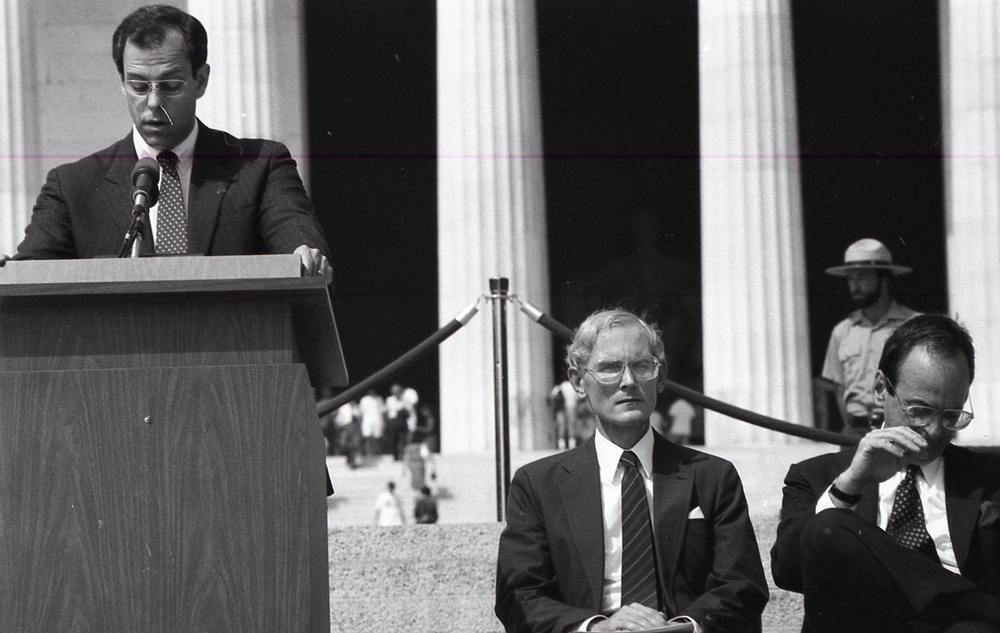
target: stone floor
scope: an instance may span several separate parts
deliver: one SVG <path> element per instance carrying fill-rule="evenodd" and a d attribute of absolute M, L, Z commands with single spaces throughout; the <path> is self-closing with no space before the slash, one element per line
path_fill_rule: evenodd
<path fill-rule="evenodd" d="M 496 478 L 493 455 L 436 455 L 434 469 L 439 496 L 440 524 L 432 526 L 414 525 L 391 528 L 374 527 L 374 499 L 390 480 L 395 481 L 408 520 L 412 515 L 413 493 L 409 485 L 409 474 L 402 464 L 387 458 L 373 459 L 356 469 L 349 469 L 342 458 L 329 458 L 328 465 L 337 493 L 329 499 L 331 594 L 331 630 L 340 632 L 369 631 L 389 632 L 400 631 L 477 631 L 493 633 L 502 630 L 492 613 L 496 544 L 502 525 L 497 521 Z M 836 448 L 827 445 L 795 441 L 777 446 L 714 448 L 710 451 L 734 462 L 742 477 L 766 572 L 770 580 L 768 554 L 773 539 L 781 498 L 781 483 L 789 464 Z M 772 596 L 764 615 L 764 630 L 773 633 L 797 633 L 801 619 L 801 597 L 772 587 Z M 515 453 L 510 457 L 513 469 L 550 452 Z"/>

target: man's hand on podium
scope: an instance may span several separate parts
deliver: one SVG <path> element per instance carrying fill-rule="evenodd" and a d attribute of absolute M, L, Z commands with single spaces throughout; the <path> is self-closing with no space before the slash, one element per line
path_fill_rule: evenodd
<path fill-rule="evenodd" d="M 0 267 L 3 267 L 7 261 L 11 259 L 10 256 L 6 255 L 7 254 L 0 253 Z"/>
<path fill-rule="evenodd" d="M 332 280 L 332 268 L 327 259 L 318 249 L 312 248 L 306 245 L 302 245 L 295 249 L 294 253 L 299 255 L 303 270 L 307 276 L 316 275 L 322 275 L 328 283 Z"/>

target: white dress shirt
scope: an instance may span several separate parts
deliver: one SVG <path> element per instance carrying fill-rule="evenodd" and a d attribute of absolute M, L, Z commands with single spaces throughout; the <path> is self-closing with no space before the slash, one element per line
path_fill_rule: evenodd
<path fill-rule="evenodd" d="M 191 133 L 179 144 L 171 149 L 178 157 L 178 170 L 185 209 L 189 209 L 189 196 L 191 176 L 193 168 L 193 154 L 198 134 L 199 124 L 196 123 Z M 155 159 L 162 150 L 158 150 L 149 146 L 135 127 L 133 127 L 133 141 L 138 159 L 149 157 Z M 148 224 L 155 244 L 156 227 L 158 204 L 148 208 L 149 220 Z M 161 180 L 163 175 L 161 171 Z"/>
<path fill-rule="evenodd" d="M 621 608 L 622 552 L 621 498 L 621 487 L 624 470 L 620 465 L 621 456 L 625 450 L 610 441 L 597 431 L 595 435 L 595 445 L 598 459 L 601 488 L 604 531 L 604 573 L 601 609 L 603 614 L 612 614 Z M 652 525 L 654 516 L 653 509 L 653 483 L 651 478 L 654 440 L 650 427 L 643 437 L 630 449 L 639 459 L 639 470 L 645 484 L 647 501 L 650 508 L 650 520 Z M 688 622 L 693 625 L 695 633 L 701 633 L 701 626 L 688 616 L 677 616 L 669 620 L 670 623 Z M 577 630 L 585 631 L 592 622 L 605 616 L 595 616 L 584 621 Z"/>
<path fill-rule="evenodd" d="M 916 476 L 916 486 L 924 512 L 926 527 L 935 545 L 938 557 L 943 567 L 956 574 L 960 574 L 949 530 L 946 503 L 944 467 L 944 457 L 938 458 L 921 466 L 922 476 Z M 882 530 L 886 529 L 895 498 L 896 490 L 907 472 L 905 468 L 879 484 L 879 497 L 877 523 Z M 816 512 L 835 506 L 830 496 L 828 491 L 817 500 Z"/>
<path fill-rule="evenodd" d="M 622 552 L 621 487 L 624 470 L 619 463 L 624 450 L 597 432 L 595 441 L 600 473 L 604 530 L 604 578 L 601 608 L 603 613 L 608 614 L 617 611 L 621 606 Z M 652 507 L 653 485 L 650 473 L 652 468 L 653 438 L 652 432 L 649 428 L 645 435 L 630 450 L 635 453 L 639 461 L 639 469 L 645 485 L 647 498 L 650 508 L 651 523 L 653 516 Z"/>

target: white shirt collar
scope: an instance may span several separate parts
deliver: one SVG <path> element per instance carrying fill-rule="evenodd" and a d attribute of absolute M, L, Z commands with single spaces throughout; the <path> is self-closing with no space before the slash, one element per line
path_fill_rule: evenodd
<path fill-rule="evenodd" d="M 918 465 L 924 480 L 933 487 L 937 487 L 939 483 L 943 482 L 943 468 L 944 460 L 942 455 L 930 462 Z M 884 486 L 888 493 L 893 493 L 899 484 L 906 475 L 908 469 L 907 465 L 879 485 L 881 491 Z"/>
<path fill-rule="evenodd" d="M 919 464 L 924 477 L 932 485 L 939 481 L 943 481 L 943 470 L 944 460 L 943 456 L 939 456 L 939 457 L 925 464 Z"/>
<path fill-rule="evenodd" d="M 599 430 L 595 432 L 595 441 L 601 480 L 611 484 L 617 472 L 621 456 L 626 449 L 619 447 L 604 436 Z M 637 455 L 645 478 L 651 477 L 654 440 L 651 425 L 642 437 L 630 450 Z"/>
<path fill-rule="evenodd" d="M 175 147 L 170 149 L 179 157 L 179 165 L 190 164 L 193 159 L 194 150 L 197 139 L 200 123 L 197 121 L 190 134 L 180 143 Z M 137 128 L 133 125 L 133 131 L 132 136 L 137 158 L 151 157 L 155 159 L 162 150 L 158 150 L 149 146 L 142 137 Z"/>

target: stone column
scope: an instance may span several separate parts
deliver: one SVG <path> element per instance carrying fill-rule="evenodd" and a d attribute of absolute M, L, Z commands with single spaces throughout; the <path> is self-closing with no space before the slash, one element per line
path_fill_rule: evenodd
<path fill-rule="evenodd" d="M 950 313 L 969 329 L 976 346 L 976 374 L 972 392 L 976 417 L 970 428 L 960 434 L 960 443 L 995 445 L 1000 438 L 1000 341 L 996 334 L 1000 320 L 1000 200 L 1000 8 L 993 0 L 942 0 L 940 4 L 941 20 L 942 86 L 947 261 Z"/>
<path fill-rule="evenodd" d="M 699 4 L 703 310 L 705 394 L 757 412 L 793 422 L 811 424 L 810 379 L 804 251 L 790 6 L 789 0 L 702 0 Z M 706 412 L 706 443 L 712 446 L 787 442 L 785 436 Z"/>
<path fill-rule="evenodd" d="M 208 32 L 210 73 L 209 88 L 198 104 L 198 115 L 205 124 L 240 137 L 260 137 L 278 140 L 286 144 L 300 164 L 300 172 L 305 180 L 307 167 L 302 159 L 306 150 L 306 118 L 303 13 L 300 0 L 189 0 L 187 10 L 202 22 Z"/>
<path fill-rule="evenodd" d="M 548 311 L 548 279 L 535 10 L 533 0 L 441 0 L 437 3 L 439 272 L 439 310 L 441 323 L 446 322 L 477 297 L 487 293 L 489 278 L 509 277 L 511 292 Z M 478 317 L 440 347 L 441 415 L 442 451 L 489 451 L 494 439 L 491 315 L 488 303 Z M 509 306 L 508 314 L 509 401 L 511 416 L 511 447 L 528 449 L 552 445 L 551 431 L 544 400 L 551 382 L 551 335 Z"/>
<path fill-rule="evenodd" d="M 0 89 L 0 161 L 0 253 L 12 255 L 23 236 L 23 232 L 29 218 L 35 191 L 29 177 L 28 155 L 37 152 L 32 143 L 34 119 L 31 107 L 34 81 L 27 64 L 31 56 L 26 44 L 29 31 L 25 3 L 21 0 L 4 0 L 0 5 Z"/>

